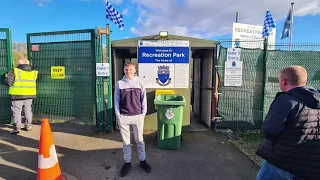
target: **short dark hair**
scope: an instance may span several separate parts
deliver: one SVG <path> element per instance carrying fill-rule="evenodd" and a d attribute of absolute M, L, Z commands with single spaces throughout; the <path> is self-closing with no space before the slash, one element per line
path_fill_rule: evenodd
<path fill-rule="evenodd" d="M 293 65 L 294 66 L 290 66 L 286 67 L 280 71 L 280 76 L 283 78 L 287 79 L 288 83 L 294 86 L 305 86 L 307 82 L 307 72 L 305 68 L 301 66 L 297 66 Z"/>
<path fill-rule="evenodd" d="M 126 63 L 125 61 L 124 67 L 129 66 L 134 66 L 136 69 L 136 63 L 132 61 L 127 61 Z"/>

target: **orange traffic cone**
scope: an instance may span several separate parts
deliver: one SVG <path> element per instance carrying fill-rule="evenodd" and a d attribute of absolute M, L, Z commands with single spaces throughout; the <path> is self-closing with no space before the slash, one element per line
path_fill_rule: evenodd
<path fill-rule="evenodd" d="M 42 119 L 40 138 L 39 150 L 38 157 L 38 172 L 37 179 L 40 180 L 62 180 L 66 179 L 62 176 L 62 173 L 59 165 L 52 134 L 51 130 L 50 125 L 47 118 Z"/>

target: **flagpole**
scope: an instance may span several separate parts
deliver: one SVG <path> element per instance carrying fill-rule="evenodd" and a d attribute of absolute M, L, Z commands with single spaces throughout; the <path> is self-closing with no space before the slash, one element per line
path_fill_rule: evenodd
<path fill-rule="evenodd" d="M 109 64 L 109 73 L 108 90 L 108 127 L 111 132 L 113 132 L 113 76 L 112 67 L 113 67 L 112 63 L 112 59 L 111 52 L 112 52 L 111 47 L 111 33 L 110 24 L 106 24 L 107 33 L 106 35 L 107 47 L 106 52 L 107 50 L 107 61 Z"/>
<path fill-rule="evenodd" d="M 109 64 L 109 72 L 108 91 L 108 127 L 112 133 L 113 130 L 113 75 L 113 66 L 112 57 L 111 52 L 112 54 L 111 40 L 111 36 L 112 32 L 111 29 L 110 24 L 106 23 L 106 27 L 107 33 L 106 33 L 107 53 L 107 61 Z M 114 23 L 122 30 L 124 27 L 123 18 L 121 14 L 106 0 L 106 18 Z"/>
<path fill-rule="evenodd" d="M 291 52 L 292 42 L 292 34 L 293 20 L 293 8 L 294 2 L 291 3 L 291 7 L 290 22 L 290 26 L 289 37 L 290 35 L 289 44 L 289 49 Z"/>

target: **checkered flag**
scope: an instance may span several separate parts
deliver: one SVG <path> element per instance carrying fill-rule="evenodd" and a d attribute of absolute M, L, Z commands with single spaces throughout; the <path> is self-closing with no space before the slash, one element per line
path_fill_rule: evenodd
<path fill-rule="evenodd" d="M 268 9 L 266 12 L 266 14 L 263 28 L 262 33 L 263 38 L 268 37 L 271 33 L 274 27 L 275 29 L 276 25 L 276 24 L 272 16 L 272 15 Z"/>
<path fill-rule="evenodd" d="M 123 20 L 123 16 L 118 12 L 115 9 L 107 0 L 106 2 L 106 18 L 110 20 L 114 23 L 122 30 L 123 30 L 124 26 Z"/>

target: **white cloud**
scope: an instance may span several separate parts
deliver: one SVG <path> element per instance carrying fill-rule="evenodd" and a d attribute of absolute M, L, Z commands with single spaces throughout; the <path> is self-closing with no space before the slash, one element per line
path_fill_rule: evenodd
<path fill-rule="evenodd" d="M 235 20 L 236 12 L 239 12 L 239 17 L 238 22 L 242 23 L 258 25 L 263 25 L 266 10 L 269 9 L 276 20 L 280 20 L 285 18 L 290 8 L 291 0 L 244 0 L 240 1 L 230 0 L 195 0 L 161 0 L 161 7 L 157 1 L 158 0 L 130 0 L 136 4 L 138 9 L 142 8 L 144 10 L 140 12 L 136 27 L 131 27 L 131 32 L 139 36 L 155 34 L 162 30 L 167 30 L 171 34 L 186 36 L 206 38 L 212 38 L 212 37 L 231 33 L 232 29 L 232 24 Z M 320 13 L 320 0 L 296 0 L 294 7 L 294 15 L 296 16 L 315 15 Z M 283 25 L 278 24 L 277 27 L 281 27 Z"/>
<path fill-rule="evenodd" d="M 128 9 L 124 9 L 122 12 L 122 15 L 127 15 L 128 13 Z"/>
<path fill-rule="evenodd" d="M 310 15 L 308 14 L 315 15 L 319 13 L 320 6 L 320 2 L 318 1 L 310 1 L 309 3 L 304 6 L 294 11 L 295 15 L 301 16 Z"/>
<path fill-rule="evenodd" d="M 35 0 L 35 1 L 39 7 L 44 7 L 46 3 L 48 3 L 52 1 L 53 0 Z"/>
<path fill-rule="evenodd" d="M 114 4 L 121 5 L 123 2 L 123 0 L 108 0 L 108 2 L 109 2 L 113 5 Z M 104 5 L 106 2 L 106 0 L 79 0 L 77 1 L 86 2 L 98 2 L 98 1 L 103 3 Z"/>
<path fill-rule="evenodd" d="M 123 0 L 108 0 L 112 5 L 113 3 L 119 5 L 123 3 Z"/>

